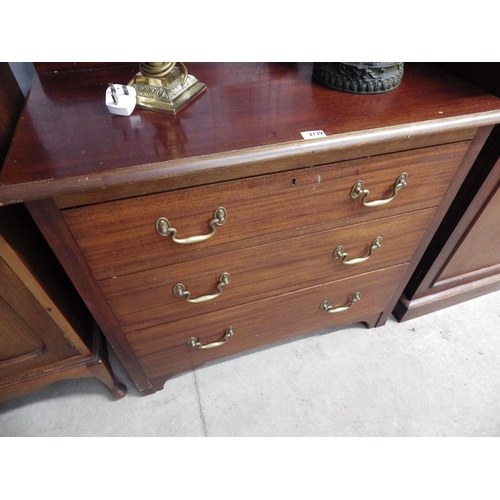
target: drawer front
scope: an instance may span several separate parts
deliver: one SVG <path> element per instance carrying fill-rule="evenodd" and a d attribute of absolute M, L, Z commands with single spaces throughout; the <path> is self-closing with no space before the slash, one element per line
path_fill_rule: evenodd
<path fill-rule="evenodd" d="M 428 209 L 405 215 L 391 217 L 250 248 L 101 281 L 100 286 L 125 332 L 132 331 L 260 299 L 386 267 L 409 261 L 436 209 Z M 185 292 L 189 292 L 189 301 L 183 296 L 177 296 L 174 292 L 178 283 L 183 284 Z M 229 284 L 217 288 L 224 273 L 228 273 L 230 278 Z"/>
<path fill-rule="evenodd" d="M 97 279 L 103 279 L 255 245 L 266 241 L 288 238 L 290 231 L 314 231 L 314 226 L 324 225 L 323 229 L 334 228 L 438 205 L 470 143 L 464 142 L 423 149 L 257 177 L 131 199 L 65 210 L 63 214 L 67 223 Z M 364 189 L 369 191 L 366 202 L 391 199 L 397 178 L 404 172 L 408 173 L 407 185 L 399 191 L 391 202 L 378 207 L 366 207 L 361 204 L 362 196 L 351 198 L 351 190 L 358 181 L 363 181 Z M 161 236 L 155 227 L 159 218 L 167 219 L 171 228 L 176 229 L 175 238 L 182 240 L 196 236 L 212 235 L 209 239 L 191 244 L 176 243 L 171 236 Z M 223 225 L 209 225 L 218 207 L 225 207 L 227 216 Z"/>
<path fill-rule="evenodd" d="M 349 324 L 362 321 L 373 323 L 384 309 L 406 268 L 406 263 L 352 278 L 322 285 L 227 309 L 190 318 L 128 334 L 127 338 L 148 376 L 157 384 L 162 385 L 170 376 L 204 364 L 208 361 L 329 326 Z M 188 339 L 195 338 L 202 346 L 222 341 L 229 327 L 234 328 L 234 334 L 218 347 L 203 349 L 188 346 Z M 332 308 L 347 306 L 356 292 L 360 292 L 360 299 L 342 312 L 330 313 L 320 307 L 327 300 Z"/>

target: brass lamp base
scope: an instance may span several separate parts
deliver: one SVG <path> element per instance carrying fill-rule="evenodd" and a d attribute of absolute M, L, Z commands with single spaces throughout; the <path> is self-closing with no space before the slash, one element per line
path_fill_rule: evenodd
<path fill-rule="evenodd" d="M 188 74 L 186 69 L 184 74 L 176 67 L 169 71 L 167 75 L 160 78 L 152 77 L 139 72 L 128 85 L 136 89 L 136 97 L 137 101 L 136 106 L 146 109 L 174 114 L 198 96 L 206 89 L 206 85 L 198 80 L 192 75 Z"/>

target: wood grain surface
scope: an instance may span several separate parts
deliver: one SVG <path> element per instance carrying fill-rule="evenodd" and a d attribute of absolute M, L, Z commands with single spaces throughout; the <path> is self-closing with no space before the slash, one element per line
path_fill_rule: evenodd
<path fill-rule="evenodd" d="M 244 162 L 246 175 L 332 161 L 332 152 L 338 149 L 354 151 L 352 146 L 359 145 L 359 154 L 374 154 L 388 140 L 392 151 L 415 147 L 423 132 L 427 144 L 449 142 L 438 135 L 469 129 L 469 140 L 475 128 L 497 122 L 500 116 L 498 100 L 430 65 L 408 63 L 401 85 L 393 91 L 379 95 L 356 95 L 333 91 L 313 82 L 311 63 L 282 64 L 278 63 L 191 63 L 188 70 L 207 85 L 207 91 L 176 116 L 138 109 L 129 118 L 111 115 L 103 102 L 107 82 L 128 83 L 137 72 L 137 64 L 94 69 L 41 73 L 35 80 L 0 177 L 0 203 L 5 204 L 61 194 L 72 195 L 117 187 L 130 194 L 131 184 L 148 181 L 148 193 L 159 182 L 164 190 L 172 182 L 171 188 L 204 182 L 195 173 L 211 174 L 217 181 L 243 175 L 237 165 Z M 301 131 L 322 130 L 327 136 L 325 140 L 303 141 Z"/>

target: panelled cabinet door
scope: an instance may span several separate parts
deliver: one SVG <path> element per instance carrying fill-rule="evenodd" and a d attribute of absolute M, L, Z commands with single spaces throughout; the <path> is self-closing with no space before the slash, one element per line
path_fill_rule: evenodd
<path fill-rule="evenodd" d="M 30 361 L 43 353 L 46 347 L 45 343 L 30 327 L 21 317 L 16 314 L 3 298 L 0 298 L 0 316 L 2 320 L 0 324 L 0 377 L 10 375 L 30 364 Z"/>
<path fill-rule="evenodd" d="M 107 385 L 116 400 L 126 394 L 126 388 L 115 379 L 108 361 L 103 335 L 41 236 L 36 230 L 25 211 L 16 207 L 1 207 L 0 212 L 0 402 L 15 397 L 23 396 L 59 380 L 73 378 L 96 377 Z"/>
<path fill-rule="evenodd" d="M 12 375 L 31 369 L 50 364 L 79 354 L 78 350 L 67 340 L 63 333 L 51 319 L 48 314 L 34 298 L 29 291 L 7 265 L 4 260 L 0 258 L 0 379 Z"/>
<path fill-rule="evenodd" d="M 492 272 L 497 272 L 500 265 L 500 224 L 498 224 L 500 212 L 500 160 L 497 170 L 498 185 L 494 194 L 484 207 L 471 227 L 469 227 L 466 236 L 443 270 L 438 279 L 437 285 L 446 280 L 461 280 L 472 273 L 480 273 L 484 275 L 492 274 Z"/>

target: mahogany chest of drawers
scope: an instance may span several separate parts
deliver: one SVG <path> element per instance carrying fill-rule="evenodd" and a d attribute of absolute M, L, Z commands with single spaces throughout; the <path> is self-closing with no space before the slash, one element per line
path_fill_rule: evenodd
<path fill-rule="evenodd" d="M 408 64 L 400 87 L 381 95 L 354 95 L 326 89 L 312 80 L 312 64 L 191 64 L 187 68 L 207 86 L 207 91 L 176 116 L 136 109 L 129 118 L 109 115 L 103 101 L 108 81 L 127 83 L 137 71 L 137 65 L 40 73 L 34 84 L 0 177 L 0 203 L 24 203 L 142 394 L 160 390 L 169 377 L 212 360 L 325 327 L 363 322 L 372 327 L 384 324 L 495 123 L 500 123 L 500 101 L 427 64 Z M 323 137 L 306 141 L 300 133 L 321 130 Z"/>

